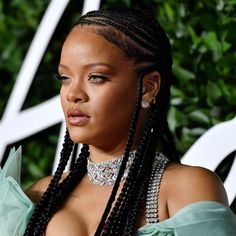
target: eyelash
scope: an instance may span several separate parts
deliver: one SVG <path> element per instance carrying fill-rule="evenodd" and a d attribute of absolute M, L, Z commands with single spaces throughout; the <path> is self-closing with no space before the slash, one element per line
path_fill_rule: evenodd
<path fill-rule="evenodd" d="M 56 73 L 54 77 L 58 80 L 61 81 L 69 79 L 69 77 L 63 75 L 57 74 Z"/>
<path fill-rule="evenodd" d="M 92 83 L 101 83 L 106 81 L 107 79 L 108 81 L 108 78 L 104 76 L 100 75 L 90 75 L 88 81 Z M 60 81 L 64 81 L 69 79 L 70 78 L 64 75 L 61 75 L 57 73 L 54 77 L 58 80 Z M 92 81 L 94 78 L 95 80 L 97 79 L 100 81 Z"/>
<path fill-rule="evenodd" d="M 88 81 L 90 82 L 97 83 L 101 83 L 106 81 L 107 79 L 108 81 L 108 78 L 104 76 L 100 75 L 90 75 Z M 90 80 L 93 80 L 94 78 L 96 80 L 97 79 L 100 81 L 94 81 L 96 82 Z"/>

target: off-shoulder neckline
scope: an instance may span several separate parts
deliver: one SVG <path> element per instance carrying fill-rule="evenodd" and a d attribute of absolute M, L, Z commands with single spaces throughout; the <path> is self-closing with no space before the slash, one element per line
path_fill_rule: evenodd
<path fill-rule="evenodd" d="M 161 225 L 173 220 L 178 217 L 178 218 L 187 211 L 192 210 L 199 209 L 200 206 L 202 210 L 202 207 L 211 206 L 211 207 L 214 206 L 222 208 L 229 208 L 229 207 L 219 202 L 213 201 L 197 201 L 199 202 L 194 202 L 187 205 L 182 208 L 178 211 L 172 216 L 169 218 L 164 220 L 157 223 L 151 224 L 146 224 L 139 228 L 138 227 L 138 231 L 140 231 L 149 227 L 151 227 L 155 225 Z"/>

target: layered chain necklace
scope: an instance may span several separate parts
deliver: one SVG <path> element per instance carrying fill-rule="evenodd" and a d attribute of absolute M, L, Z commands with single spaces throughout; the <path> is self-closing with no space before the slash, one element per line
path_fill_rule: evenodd
<path fill-rule="evenodd" d="M 90 158 L 88 158 L 87 167 L 89 181 L 96 185 L 114 185 L 115 182 L 117 177 L 123 160 L 123 156 L 121 156 L 114 159 L 98 163 L 93 162 Z M 126 164 L 126 168 L 123 175 L 122 180 L 125 180 L 127 176 L 131 165 L 135 156 L 136 150 L 134 150 L 130 152 L 128 160 Z"/>

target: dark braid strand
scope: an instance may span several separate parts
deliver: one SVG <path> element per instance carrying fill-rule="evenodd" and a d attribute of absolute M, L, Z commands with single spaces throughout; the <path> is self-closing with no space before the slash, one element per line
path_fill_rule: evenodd
<path fill-rule="evenodd" d="M 44 213 L 39 219 L 40 231 L 40 236 L 45 231 L 48 221 L 52 216 L 60 207 L 60 206 L 78 184 L 84 176 L 87 171 L 87 159 L 89 154 L 87 145 L 84 145 L 78 158 L 77 161 L 72 168 L 68 176 L 64 179 L 62 183 L 60 183 L 58 188 L 54 195 L 53 199 L 50 201 Z M 82 171 L 77 171 L 80 170 Z"/>
<path fill-rule="evenodd" d="M 128 161 L 129 153 L 131 149 L 136 129 L 136 126 L 139 115 L 140 110 L 141 98 L 142 89 L 139 89 L 138 92 L 137 96 L 136 109 L 131 122 L 130 131 L 128 137 L 127 145 L 126 146 L 124 156 L 118 175 L 114 186 L 110 197 L 104 212 L 101 220 L 99 224 L 96 232 L 95 235 L 100 235 L 102 231 L 102 229 L 104 225 L 111 208 L 113 202 L 114 202 L 117 191 L 119 187 L 120 182 L 125 170 L 127 161 Z M 141 75 L 138 81 L 138 88 L 142 88 L 142 82 L 143 76 Z"/>
<path fill-rule="evenodd" d="M 149 124 L 147 124 L 147 128 L 142 137 L 142 139 L 140 142 L 139 149 L 137 150 L 137 154 L 134 160 L 128 175 L 124 186 L 122 190 L 121 195 L 123 194 L 125 195 L 124 199 L 127 199 L 124 201 L 123 199 L 123 208 L 122 206 L 119 212 L 121 214 L 116 214 L 114 210 L 113 215 L 114 213 L 113 217 L 116 218 L 115 223 L 112 224 L 112 227 L 116 227 L 116 230 L 119 230 L 120 226 L 117 222 L 125 223 L 126 221 L 125 217 L 128 213 L 129 212 L 133 210 L 128 207 L 134 207 L 138 198 L 140 200 L 139 205 L 144 195 L 140 195 L 137 199 L 137 193 L 141 194 L 141 192 L 144 193 L 142 189 L 141 189 L 139 185 L 141 184 L 142 185 L 149 177 L 150 176 L 145 173 L 145 166 L 149 165 L 149 171 L 151 167 L 153 162 L 154 158 L 150 158 L 154 155 L 155 157 L 155 148 L 153 154 L 149 153 L 149 155 L 146 155 L 146 147 L 150 147 L 149 142 L 150 144 L 151 130 L 151 119 L 150 117 Z M 130 204 L 129 206 L 128 202 L 129 200 Z M 150 170 L 149 173 L 151 174 Z M 148 185 L 143 185 L 146 186 Z"/>
<path fill-rule="evenodd" d="M 153 158 L 155 156 L 155 152 L 157 143 L 160 138 L 162 131 L 160 130 L 161 126 L 162 118 L 156 120 L 157 114 L 161 111 L 163 115 L 166 111 L 157 109 L 161 107 L 159 103 L 161 99 L 159 99 L 153 108 L 152 114 L 147 125 L 147 130 L 148 132 L 144 132 L 143 138 L 140 145 L 147 148 L 146 150 L 150 150 L 149 154 L 144 156 L 143 165 L 138 169 L 140 170 L 138 175 L 131 170 L 129 174 L 131 176 L 135 176 L 134 181 L 132 181 L 132 187 L 136 182 L 136 186 L 133 188 L 129 188 L 129 194 L 133 196 L 132 201 L 131 209 L 130 210 L 125 207 L 127 214 L 129 213 L 128 223 L 127 228 L 126 235 L 132 235 L 133 230 L 135 229 L 135 225 L 138 212 L 146 194 L 148 184 L 144 184 L 150 177 L 151 172 L 147 170 L 149 170 L 152 168 Z M 161 132 L 154 132 L 150 134 L 151 127 L 160 127 L 159 130 Z M 120 216 L 121 220 L 125 216 Z M 118 226 L 115 227 L 119 230 Z M 128 180 L 128 175 L 127 180 Z M 133 189 L 133 193 L 132 192 Z"/>
<path fill-rule="evenodd" d="M 115 211 L 116 213 L 120 207 L 121 203 L 122 203 L 123 197 L 122 193 L 121 193 L 118 198 L 114 207 L 106 223 L 106 227 L 104 229 L 103 235 L 109 235 L 110 232 L 108 232 L 108 226 L 110 225 L 114 225 L 115 222 L 112 222 L 113 216 Z M 138 81 L 138 93 L 137 93 L 138 95 L 136 108 L 136 112 L 135 113 L 139 112 L 140 108 L 141 101 L 142 83 L 143 75 L 141 75 Z M 134 118 L 132 123 L 136 122 L 135 121 Z M 125 188 L 122 188 L 122 192 L 123 190 Z"/>
<path fill-rule="evenodd" d="M 78 150 L 78 144 L 76 144 L 78 143 L 74 144 L 74 148 L 73 149 L 71 158 L 70 169 L 72 168 L 76 161 L 76 158 Z"/>
<path fill-rule="evenodd" d="M 70 138 L 69 134 L 67 129 L 65 136 L 63 146 L 63 148 L 60 154 L 61 158 L 58 166 L 54 176 L 51 181 L 46 191 L 43 195 L 41 200 L 40 201 L 36 206 L 33 214 L 27 226 L 27 227 L 26 231 L 24 235 L 39 235 L 37 229 L 36 224 L 39 224 L 38 221 L 39 216 L 42 215 L 42 214 L 51 198 L 53 198 L 53 195 L 56 190 L 57 187 L 62 175 L 63 171 L 64 170 L 70 156 L 73 147 L 73 143 Z M 33 232 L 34 234 L 31 233 Z"/>

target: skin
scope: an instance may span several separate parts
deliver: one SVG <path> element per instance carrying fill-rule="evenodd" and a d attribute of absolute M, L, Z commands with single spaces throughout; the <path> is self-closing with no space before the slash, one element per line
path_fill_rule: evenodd
<path fill-rule="evenodd" d="M 96 34 L 91 27 L 75 27 L 68 36 L 63 46 L 59 68 L 59 73 L 63 78 L 60 94 L 62 107 L 69 132 L 73 141 L 89 144 L 90 158 L 97 162 L 111 159 L 122 154 L 125 147 L 136 99 L 137 76 L 135 72 L 135 66 L 132 61 L 128 61 L 117 47 Z M 226 194 L 222 184 L 218 177 L 210 171 L 203 168 L 170 163 L 163 175 L 158 201 L 159 215 L 161 221 L 171 217 L 184 207 L 192 203 L 200 201 L 215 201 L 228 205 Z M 112 190 L 112 186 L 98 186 L 89 182 L 86 175 L 81 182 L 71 194 L 62 207 L 52 218 L 47 227 L 46 236 L 62 235 L 69 235 L 73 236 L 94 234 Z M 161 78 L 158 71 L 145 75 L 143 85 L 143 100 L 152 102 L 159 89 Z M 27 194 L 34 202 L 38 202 L 46 189 L 52 177 L 46 177 L 38 182 L 28 189 Z M 70 109 L 79 109 L 90 118 L 78 127 L 70 124 L 67 113 Z M 133 149 L 137 145 L 143 125 L 148 115 L 148 110 L 142 109 L 139 119 Z M 145 225 L 145 208 L 138 219 L 137 228 Z M 122 182 L 118 192 L 121 192 Z"/>

